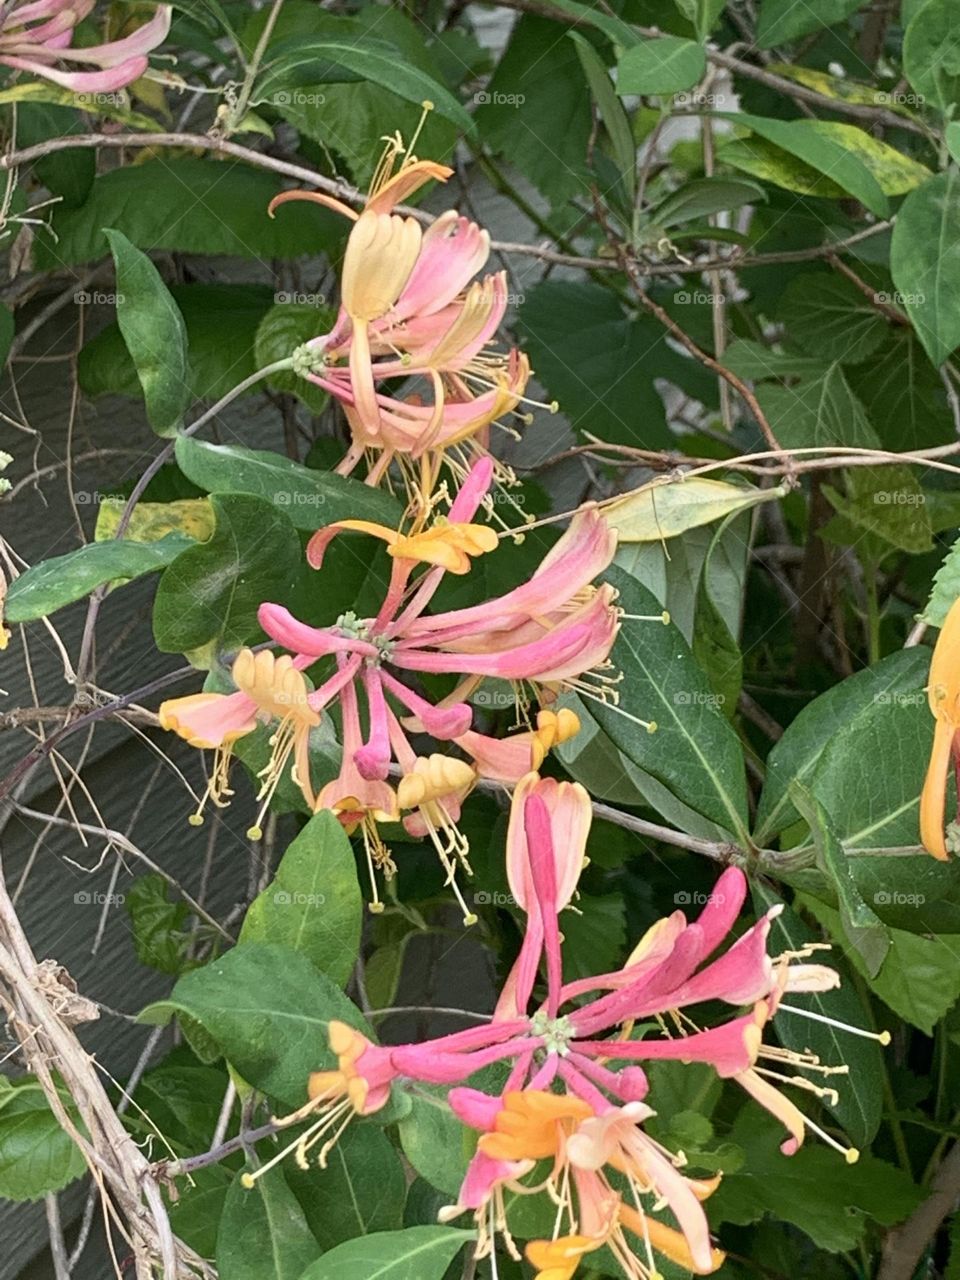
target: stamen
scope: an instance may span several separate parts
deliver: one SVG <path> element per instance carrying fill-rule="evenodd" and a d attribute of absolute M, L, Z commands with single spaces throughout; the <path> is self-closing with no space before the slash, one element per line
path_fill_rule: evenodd
<path fill-rule="evenodd" d="M 852 1147 L 848 1148 L 844 1146 L 806 1116 L 803 1116 L 804 1124 L 824 1142 L 844 1156 L 847 1164 L 856 1164 L 860 1157 L 860 1153 L 858 1149 Z"/>
<path fill-rule="evenodd" d="M 891 1042 L 891 1033 L 887 1030 L 879 1032 L 873 1032 L 809 1010 L 801 1009 L 782 1003 L 778 1007 L 778 1012 L 785 1011 L 825 1024 L 863 1038 L 874 1040 L 887 1047 Z"/>

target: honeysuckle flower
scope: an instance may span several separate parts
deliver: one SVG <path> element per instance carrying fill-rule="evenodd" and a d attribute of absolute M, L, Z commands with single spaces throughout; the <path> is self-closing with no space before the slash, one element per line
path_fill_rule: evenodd
<path fill-rule="evenodd" d="M 237 694 L 205 693 L 163 703 L 160 722 L 198 746 L 216 750 L 208 797 L 219 806 L 229 795 L 227 771 L 234 742 L 266 719 L 275 724 L 270 758 L 261 775 L 261 812 L 250 831 L 257 838 L 266 808 L 289 763 L 309 807 L 334 811 L 347 830 L 362 832 L 371 883 L 373 911 L 379 909 L 378 874 L 391 876 L 396 868 L 378 828 L 402 818 L 410 834 L 430 836 L 467 922 L 474 921 L 455 879 L 459 867 L 469 872 L 467 843 L 458 828 L 461 803 L 479 777 L 513 784 L 541 763 L 547 751 L 576 732 L 580 723 L 572 711 L 543 706 L 527 728 L 500 740 L 473 729 L 469 697 L 486 676 L 514 681 L 522 715 L 533 695 L 550 704 L 566 688 L 600 699 L 616 697 L 606 665 L 619 624 L 613 589 L 592 583 L 611 561 L 617 539 L 593 507 L 579 512 L 527 584 L 475 607 L 430 615 L 426 612 L 445 573 L 465 573 L 474 557 L 494 551 L 500 541 L 490 527 L 472 522 L 492 482 L 492 462 L 484 458 L 473 468 L 444 517 L 401 533 L 370 522 L 344 520 L 319 531 L 310 541 L 307 560 L 320 570 L 331 538 L 349 530 L 385 540 L 391 559 L 391 575 L 381 607 L 372 619 L 345 613 L 330 627 L 306 626 L 279 604 L 263 603 L 257 616 L 263 629 L 289 656 L 242 653 L 233 665 Z M 339 775 L 315 793 L 310 776 L 309 733 L 334 701 L 341 707 L 343 751 Z M 455 691 L 435 705 L 411 686 L 421 672 L 460 675 Z M 409 737 L 420 732 L 450 746 L 446 755 L 419 755 Z M 322 658 L 335 665 L 332 675 L 310 689 L 302 672 Z"/>
<path fill-rule="evenodd" d="M 920 801 L 920 831 L 922 844 L 933 857 L 943 860 L 960 851 L 960 834 L 956 820 L 945 826 L 947 788 L 952 765 L 960 777 L 960 652 L 960 598 L 949 611 L 934 648 L 927 685 L 928 704 L 935 719 L 934 740 Z"/>
<path fill-rule="evenodd" d="M 171 5 L 160 5 L 149 21 L 127 37 L 93 46 L 71 48 L 76 26 L 94 9 L 95 0 L 14 0 L 0 6 L 0 64 L 41 77 L 72 91 L 90 93 L 110 93 L 123 88 L 142 76 L 149 66 L 146 55 L 167 38 L 171 20 Z M 61 63 L 74 63 L 99 69 L 68 71 L 57 69 Z"/>
<path fill-rule="evenodd" d="M 735 866 L 724 871 L 696 921 L 678 910 L 651 927 L 620 970 L 564 983 L 559 914 L 572 903 L 585 856 L 592 804 L 581 786 L 531 774 L 516 785 L 507 839 L 507 873 L 514 901 L 527 919 L 522 944 L 490 1023 L 419 1043 L 376 1047 L 357 1033 L 331 1028 L 330 1045 L 338 1055 L 338 1071 L 312 1077 L 309 1102 L 288 1120 L 311 1122 L 296 1145 L 301 1160 L 312 1146 L 351 1119 L 383 1105 L 395 1081 L 448 1086 L 451 1111 L 480 1134 L 456 1203 L 441 1211 L 442 1222 L 472 1211 L 478 1228 L 477 1257 L 491 1253 L 499 1236 L 513 1257 L 520 1256 L 510 1233 L 505 1192 L 547 1192 L 557 1208 L 554 1237 L 529 1243 L 526 1255 L 542 1278 L 572 1277 L 584 1256 L 606 1245 L 630 1280 L 657 1280 L 656 1252 L 698 1274 L 710 1274 L 722 1264 L 724 1254 L 713 1245 L 702 1204 L 718 1186 L 719 1176 L 701 1180 L 683 1173 L 685 1158 L 652 1138 L 644 1126 L 655 1113 L 642 1063 L 659 1060 L 707 1063 L 723 1078 L 732 1079 L 783 1122 L 789 1135 L 780 1149 L 792 1155 L 809 1129 L 853 1160 L 857 1155 L 821 1129 L 782 1094 L 779 1086 L 791 1083 L 833 1102 L 836 1093 L 788 1070 L 829 1076 L 847 1069 L 823 1065 L 814 1055 L 763 1044 L 763 1030 L 778 1013 L 803 1014 L 783 1001 L 790 992 L 827 991 L 839 982 L 835 970 L 809 961 L 820 943 L 771 958 L 767 946 L 776 906 L 726 947 L 746 896 L 746 876 Z M 471 1076 L 496 1063 L 510 1064 L 504 1088 L 494 1096 L 470 1085 Z M 710 1026 L 697 1025 L 695 1009 L 720 1003 L 733 1011 Z M 653 1216 L 666 1204 L 677 1222 L 675 1228 Z M 631 1027 L 643 1018 L 645 1038 L 631 1038 Z M 847 1027 L 848 1031 L 888 1042 L 888 1037 Z M 543 995 L 533 994 L 542 977 Z"/>
<path fill-rule="evenodd" d="M 502 354 L 490 348 L 507 307 L 506 275 L 502 271 L 474 279 L 484 269 L 491 248 L 488 232 L 451 209 L 440 215 L 424 232 L 416 220 L 393 213 L 394 206 L 429 180 L 445 181 L 453 170 L 413 156 L 419 129 L 407 148 L 398 136 L 390 138 L 363 210 L 360 214 L 332 196 L 308 191 L 287 191 L 270 203 L 269 213 L 290 200 L 312 200 L 353 220 L 342 268 L 342 305 L 332 330 L 311 340 L 296 352 L 296 370 L 338 399 L 349 424 L 353 441 L 338 470 L 349 474 L 367 454 L 375 456 L 367 480 L 376 484 L 394 459 L 400 464 L 414 505 L 428 500 L 442 462 L 446 462 L 459 480 L 477 453 L 486 454 L 491 425 L 509 414 L 527 420 L 518 410 L 530 375 L 529 362 L 515 349 Z M 389 387 L 397 380 L 413 379 L 414 391 L 397 396 Z M 506 486 L 515 482 L 509 468 L 499 467 L 498 476 Z M 425 402 L 417 387 L 422 383 L 430 398 Z"/>

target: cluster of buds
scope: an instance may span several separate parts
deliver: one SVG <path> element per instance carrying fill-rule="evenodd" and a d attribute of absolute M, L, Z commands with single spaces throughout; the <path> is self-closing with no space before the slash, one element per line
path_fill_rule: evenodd
<path fill-rule="evenodd" d="M 479 777 L 511 785 L 540 764 L 548 750 L 577 731 L 579 723 L 573 711 L 554 708 L 558 694 L 569 689 L 600 700 L 616 696 L 608 659 L 620 622 L 613 588 L 594 583 L 613 558 L 617 538 L 594 507 L 582 508 L 529 580 L 511 591 L 472 607 L 430 614 L 426 612 L 445 573 L 467 574 L 474 558 L 497 549 L 500 539 L 489 526 L 472 523 L 492 481 L 492 461 L 482 458 L 469 472 L 446 516 L 434 517 L 401 532 L 366 521 L 341 521 L 318 531 L 307 546 L 308 563 L 320 571 L 330 539 L 347 529 L 385 541 L 392 572 L 382 604 L 374 618 L 345 613 L 331 627 L 310 627 L 281 605 L 267 602 L 258 609 L 261 628 L 285 653 L 241 651 L 231 666 L 235 693 L 204 692 L 162 703 L 160 724 L 215 755 L 208 787 L 193 822 L 201 823 L 206 802 L 222 807 L 230 797 L 229 764 L 236 741 L 264 722 L 273 724 L 270 758 L 261 772 L 260 813 L 249 834 L 259 838 L 263 816 L 283 775 L 290 769 L 310 809 L 334 811 L 348 832 L 361 830 L 370 874 L 373 910 L 380 909 L 376 872 L 391 875 L 395 868 L 378 826 L 402 820 L 410 834 L 431 838 L 468 923 L 474 922 L 455 879 L 459 868 L 469 871 L 467 844 L 457 825 L 462 802 Z M 525 727 L 501 739 L 474 730 L 470 697 L 489 676 L 512 682 Z M 338 777 L 314 790 L 308 743 L 326 708 L 338 702 L 342 727 L 342 762 Z M 455 675 L 459 679 L 450 694 L 434 704 L 413 686 L 422 673 Z M 410 740 L 422 733 L 460 754 L 419 755 Z M 323 677 L 314 688 L 304 673 L 323 660 Z"/>
<path fill-rule="evenodd" d="M 159 5 L 153 18 L 127 37 L 97 45 L 73 47 L 75 28 L 94 8 L 95 0 L 14 0 L 0 6 L 0 64 L 41 77 L 72 91 L 86 93 L 110 93 L 120 90 L 141 77 L 148 68 L 147 54 L 167 37 L 171 20 L 171 5 Z M 58 69 L 64 63 L 98 69 L 69 71 Z"/>
<path fill-rule="evenodd" d="M 528 1243 L 525 1252 L 541 1280 L 570 1280 L 583 1257 L 606 1245 L 630 1280 L 654 1280 L 658 1254 L 699 1275 L 719 1268 L 724 1256 L 712 1243 L 703 1205 L 721 1179 L 690 1177 L 683 1154 L 670 1151 L 647 1132 L 644 1125 L 655 1113 L 643 1064 L 658 1061 L 709 1064 L 720 1078 L 733 1080 L 785 1126 L 784 1155 L 793 1155 L 811 1130 L 853 1163 L 858 1153 L 815 1124 L 779 1087 L 786 1084 L 835 1103 L 836 1090 L 815 1081 L 848 1070 L 766 1042 L 764 1034 L 779 1012 L 804 1013 L 785 1001 L 792 993 L 826 992 L 839 984 L 837 971 L 809 960 L 821 943 L 774 957 L 767 952 L 776 906 L 728 946 L 748 888 L 742 870 L 728 867 L 695 922 L 678 910 L 649 929 L 620 970 L 565 983 L 559 913 L 572 902 L 584 860 L 592 808 L 584 788 L 530 774 L 515 789 L 507 840 L 507 872 L 512 895 L 526 917 L 522 945 L 489 1023 L 413 1045 L 380 1046 L 344 1022 L 330 1023 L 329 1044 L 337 1066 L 310 1076 L 307 1104 L 279 1123 L 309 1126 L 244 1182 L 249 1186 L 292 1150 L 303 1168 L 316 1148 L 321 1166 L 348 1121 L 383 1109 L 396 1082 L 445 1086 L 453 1113 L 480 1135 L 457 1201 L 440 1214 L 445 1222 L 472 1211 L 478 1228 L 477 1257 L 491 1254 L 500 1238 L 512 1256 L 520 1257 L 511 1233 L 505 1192 L 548 1195 L 556 1209 L 553 1236 Z M 507 1082 L 497 1094 L 476 1089 L 468 1081 L 491 1064 L 509 1064 Z M 731 1011 L 706 1025 L 702 1011 L 720 1005 Z M 676 1227 L 656 1216 L 668 1207 Z M 849 1026 L 852 1034 L 874 1035 Z"/>
<path fill-rule="evenodd" d="M 346 475 L 367 457 L 369 483 L 378 483 L 393 462 L 401 469 L 413 502 L 423 502 L 431 493 L 442 464 L 460 481 L 477 455 L 486 456 L 491 427 L 505 418 L 529 421 L 518 405 L 531 402 L 523 395 L 531 372 L 527 358 L 515 349 L 500 352 L 490 346 L 504 317 L 508 298 L 504 271 L 477 277 L 487 262 L 491 246 L 488 232 L 452 209 L 442 214 L 424 231 L 417 219 L 394 212 L 395 207 L 429 181 L 445 181 L 453 172 L 448 166 L 414 157 L 418 131 L 407 147 L 398 135 L 389 139 L 361 213 L 331 196 L 311 191 L 287 191 L 271 202 L 270 211 L 291 200 L 309 200 L 333 209 L 353 222 L 342 266 L 340 311 L 333 328 L 296 352 L 297 371 L 333 396 L 344 409 L 353 441 L 338 470 Z M 498 479 L 505 487 L 515 482 L 510 469 L 497 462 Z M 410 389 L 398 397 L 388 388 L 400 378 Z M 424 119 L 433 104 L 424 103 Z M 542 406 L 555 413 L 556 404 Z"/>

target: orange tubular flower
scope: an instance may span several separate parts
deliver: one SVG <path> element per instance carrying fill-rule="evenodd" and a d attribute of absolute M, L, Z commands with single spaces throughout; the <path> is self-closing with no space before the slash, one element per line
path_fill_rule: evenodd
<path fill-rule="evenodd" d="M 940 860 L 947 860 L 950 854 L 960 851 L 956 822 L 945 828 L 946 795 L 951 761 L 960 778 L 960 621 L 960 598 L 950 609 L 934 648 L 927 688 L 929 707 L 936 721 L 932 751 L 920 801 L 920 831 L 922 844 L 931 855 Z"/>

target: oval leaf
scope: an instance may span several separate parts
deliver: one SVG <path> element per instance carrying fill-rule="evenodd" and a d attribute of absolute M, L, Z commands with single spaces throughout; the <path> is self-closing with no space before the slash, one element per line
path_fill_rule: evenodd
<path fill-rule="evenodd" d="M 359 948 L 363 907 L 352 848 L 341 824 L 330 811 L 316 813 L 286 850 L 273 881 L 250 905 L 241 931 L 240 942 L 282 942 L 305 955 L 333 981 L 345 987 L 356 962 Z"/>
<path fill-rule="evenodd" d="M 301 1280 L 342 1280 L 345 1276 L 353 1280 L 440 1280 L 461 1249 L 476 1238 L 474 1232 L 439 1226 L 418 1226 L 399 1231 L 377 1233 L 347 1242 L 326 1253 L 303 1274 Z"/>
<path fill-rule="evenodd" d="M 181 470 L 194 484 L 212 494 L 229 493 L 252 494 L 274 505 L 300 530 L 312 531 L 341 519 L 361 518 L 396 526 L 402 514 L 401 507 L 392 497 L 349 477 L 311 469 L 273 452 L 253 450 L 231 445 L 216 445 L 182 436 L 176 443 L 176 457 Z"/>
<path fill-rule="evenodd" d="M 657 542 L 677 536 L 690 529 L 711 523 L 762 502 L 781 498 L 785 491 L 782 487 L 765 490 L 754 489 L 701 477 L 654 480 L 603 505 L 603 513 L 608 523 L 617 530 L 620 542 Z"/>
<path fill-rule="evenodd" d="M 116 302 L 118 325 L 135 367 L 145 400 L 147 415 L 152 427 L 161 435 L 171 435 L 180 424 L 192 397 L 187 356 L 187 335 L 182 315 L 153 263 L 118 230 L 104 229 L 114 259 L 117 287 Z"/>

